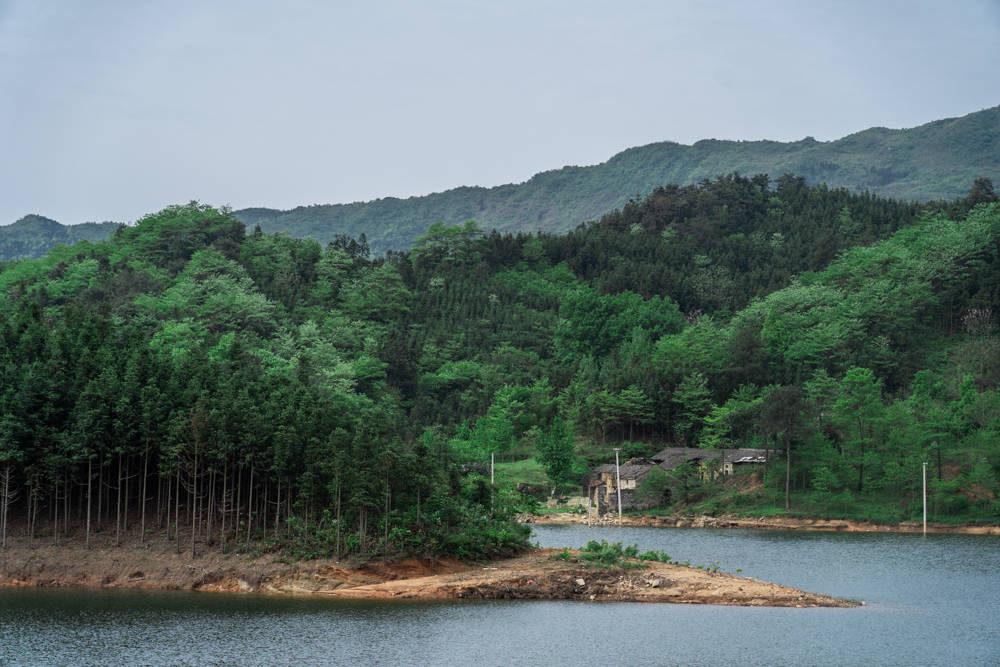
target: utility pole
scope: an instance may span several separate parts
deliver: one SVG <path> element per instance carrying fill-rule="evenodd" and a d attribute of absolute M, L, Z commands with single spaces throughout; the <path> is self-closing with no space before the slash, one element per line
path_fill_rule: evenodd
<path fill-rule="evenodd" d="M 926 477 L 927 463 L 926 461 L 922 463 L 923 471 L 923 535 L 926 535 L 927 531 L 927 482 Z"/>
<path fill-rule="evenodd" d="M 614 448 L 616 460 L 616 483 L 618 507 L 618 522 L 621 526 L 622 520 L 621 484 L 619 460 L 619 453 L 622 448 Z"/>

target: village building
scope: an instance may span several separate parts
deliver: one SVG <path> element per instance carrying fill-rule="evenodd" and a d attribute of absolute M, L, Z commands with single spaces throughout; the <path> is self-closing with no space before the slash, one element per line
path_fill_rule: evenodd
<path fill-rule="evenodd" d="M 591 470 L 585 480 L 583 492 L 589 503 L 600 514 L 618 511 L 618 479 L 621 479 L 621 506 L 623 511 L 649 509 L 667 504 L 683 481 L 674 472 L 683 464 L 694 461 L 703 477 L 718 474 L 731 475 L 735 473 L 766 466 L 769 455 L 773 457 L 782 455 L 781 450 L 771 450 L 744 448 L 720 450 L 684 447 L 667 447 L 648 458 L 630 459 L 617 467 L 614 463 L 600 465 Z M 662 494 L 636 494 L 643 482 L 656 468 L 667 474 L 662 478 L 666 483 Z M 709 464 L 721 461 L 722 465 L 711 468 Z"/>

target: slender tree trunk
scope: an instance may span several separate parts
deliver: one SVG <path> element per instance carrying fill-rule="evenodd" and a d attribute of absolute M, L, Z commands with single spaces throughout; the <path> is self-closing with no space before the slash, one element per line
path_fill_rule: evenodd
<path fill-rule="evenodd" d="M 178 463 L 176 478 L 175 503 L 175 523 L 174 527 L 175 539 L 175 545 L 176 553 L 180 554 L 179 517 L 180 493 L 180 464 Z"/>
<path fill-rule="evenodd" d="M 339 473 L 337 479 L 337 489 L 336 512 L 336 545 L 335 550 L 337 559 L 341 559 L 341 481 Z"/>
<path fill-rule="evenodd" d="M 52 484 L 53 501 L 52 524 L 53 527 L 52 532 L 52 540 L 54 546 L 58 543 L 58 527 L 59 505 L 59 501 L 58 492 L 59 486 L 57 482 Z"/>
<path fill-rule="evenodd" d="M 172 493 L 173 487 L 169 474 L 165 481 L 165 485 L 167 490 L 167 494 L 165 508 L 165 522 L 168 542 L 171 538 L 172 531 L 170 522 L 171 512 L 171 504 L 173 497 Z M 164 481 L 161 475 L 160 485 L 164 486 Z"/>
<path fill-rule="evenodd" d="M 267 541 L 268 511 L 268 507 L 269 487 L 266 478 L 263 487 L 263 495 L 261 499 L 261 508 L 259 514 L 262 530 L 262 536 L 263 540 Z"/>
<path fill-rule="evenodd" d="M 242 462 L 234 469 L 234 483 L 236 492 L 236 496 L 234 506 L 235 514 L 233 523 L 234 535 L 234 541 L 238 542 L 240 535 L 240 525 L 239 521 L 241 516 L 241 510 L 242 470 Z"/>
<path fill-rule="evenodd" d="M 791 470 L 790 461 L 790 438 L 787 433 L 785 436 L 786 452 L 786 469 L 785 492 L 785 507 L 786 511 L 790 510 L 790 468 Z"/>
<path fill-rule="evenodd" d="M 2 477 L 2 492 L 0 492 L 0 548 L 6 549 L 7 545 L 7 522 L 8 510 L 10 503 L 10 489 L 11 463 L 6 463 Z"/>
<path fill-rule="evenodd" d="M 78 521 L 84 521 L 84 517 L 85 493 L 78 494 L 77 503 L 77 517 Z"/>
<path fill-rule="evenodd" d="M 115 545 L 120 547 L 121 519 L 121 498 L 122 476 L 122 454 L 119 452 L 118 459 L 117 499 L 116 502 L 116 518 Z"/>
<path fill-rule="evenodd" d="M 206 538 L 211 543 L 212 535 L 213 514 L 215 510 L 215 471 L 213 467 L 210 473 L 209 490 L 209 495 L 207 508 L 207 515 Z"/>
<path fill-rule="evenodd" d="M 191 506 L 192 506 L 191 517 L 191 554 L 192 560 L 196 555 L 196 549 L 195 545 L 196 535 L 196 526 L 198 499 L 198 490 L 197 486 L 198 482 L 197 467 L 197 452 L 195 456 L 194 472 L 192 479 Z M 198 527 L 200 528 L 200 523 Z"/>
<path fill-rule="evenodd" d="M 251 464 L 250 471 L 250 475 L 248 491 L 248 507 L 247 530 L 247 536 L 246 538 L 247 544 L 249 547 L 251 536 L 252 514 L 253 492 L 253 483 L 254 469 Z"/>
<path fill-rule="evenodd" d="M 91 508 L 92 486 L 92 458 L 88 458 L 87 496 L 86 525 L 86 548 L 90 550 L 91 518 Z"/>
<path fill-rule="evenodd" d="M 32 486 L 29 495 L 29 501 L 28 505 L 29 509 L 28 513 L 29 523 L 29 545 L 32 549 L 35 534 L 35 530 L 38 511 L 38 505 L 40 500 L 38 497 L 37 486 Z"/>
<path fill-rule="evenodd" d="M 366 541 L 366 509 L 363 505 L 359 510 L 359 540 L 360 552 L 363 556 L 366 552 L 366 547 L 365 543 Z"/>
<path fill-rule="evenodd" d="M 130 497 L 130 481 L 132 476 L 130 473 L 130 458 L 126 457 L 125 462 L 125 479 L 124 502 L 124 510 L 122 516 L 122 530 L 127 537 L 128 529 L 129 503 Z"/>
<path fill-rule="evenodd" d="M 98 463 L 99 463 L 98 467 L 97 502 L 97 519 L 96 532 L 102 532 L 103 506 L 103 468 L 103 455 L 100 456 Z"/>
<path fill-rule="evenodd" d="M 163 526 L 162 500 L 163 496 L 163 480 L 162 475 L 157 475 L 156 521 L 157 530 L 162 530 Z M 169 507 L 169 500 L 168 505 Z"/>
<path fill-rule="evenodd" d="M 385 516 L 384 539 L 384 558 L 388 559 L 389 531 L 390 496 L 389 474 L 387 470 L 385 480 L 385 486 L 386 490 L 385 497 Z"/>
<path fill-rule="evenodd" d="M 143 479 L 141 487 L 141 499 L 140 522 L 140 544 L 144 543 L 145 525 L 145 515 L 147 500 L 146 493 L 147 495 L 148 463 L 148 445 L 147 443 L 143 458 Z"/>
<path fill-rule="evenodd" d="M 279 535 L 279 518 L 281 506 L 281 481 L 279 478 L 277 486 L 277 496 L 274 520 L 274 531 L 275 539 L 278 539 Z"/>
<path fill-rule="evenodd" d="M 228 490 L 227 486 L 228 478 L 228 460 L 224 462 L 223 489 L 222 491 L 221 506 L 220 547 L 220 552 L 225 553 L 226 547 L 225 541 L 226 539 L 226 523 L 227 501 L 227 494 Z"/>
<path fill-rule="evenodd" d="M 864 469 L 864 460 L 865 448 L 864 441 L 863 424 L 859 418 L 858 422 L 859 430 L 859 446 L 860 456 L 858 468 L 859 473 L 858 492 L 859 493 L 863 492 Z"/>
<path fill-rule="evenodd" d="M 196 534 L 196 528 L 200 534 L 200 528 L 199 503 L 200 499 L 198 483 L 199 481 L 199 457 L 198 446 L 199 444 L 196 439 L 191 487 L 191 509 L 192 551 L 192 558 L 195 553 L 194 541 Z"/>

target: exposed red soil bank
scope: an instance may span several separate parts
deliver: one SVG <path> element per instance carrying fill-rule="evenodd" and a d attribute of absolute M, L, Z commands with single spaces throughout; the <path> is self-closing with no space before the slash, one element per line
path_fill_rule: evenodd
<path fill-rule="evenodd" d="M 241 554 L 221 554 L 216 551 L 201 552 L 197 557 L 149 544 L 88 549 L 75 545 L 14 546 L 0 552 L 0 586 L 78 587 L 134 589 L 311 594 L 319 590 L 376 583 L 402 577 L 415 577 L 467 569 L 467 565 L 451 559 L 427 561 L 408 560 L 389 564 L 375 563 L 360 567 L 351 567 L 348 563 L 325 559 L 302 561 L 287 561 L 276 555 L 252 556 Z"/>

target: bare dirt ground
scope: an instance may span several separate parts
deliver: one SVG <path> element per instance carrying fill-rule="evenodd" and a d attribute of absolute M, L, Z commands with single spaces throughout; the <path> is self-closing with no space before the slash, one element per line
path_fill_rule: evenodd
<path fill-rule="evenodd" d="M 721 572 L 712 572 L 673 564 L 651 563 L 644 569 L 592 568 L 581 563 L 552 558 L 560 550 L 540 549 L 526 555 L 452 573 L 343 587 L 318 593 L 344 598 L 385 599 L 514 599 L 655 602 L 752 606 L 817 607 L 847 607 L 861 604 Z"/>
<path fill-rule="evenodd" d="M 682 566 L 654 563 L 641 570 L 587 568 L 583 563 L 552 558 L 556 550 L 536 550 L 520 557 L 482 564 L 467 564 L 451 559 L 375 562 L 359 567 L 332 560 L 297 561 L 285 562 L 274 555 L 254 556 L 205 551 L 193 558 L 189 552 L 178 553 L 167 545 L 155 544 L 92 547 L 74 544 L 37 544 L 33 547 L 16 545 L 0 550 L 0 586 L 216 591 L 307 595 L 320 594 L 335 597 L 360 599 L 516 599 L 660 602 L 791 607 L 854 606 L 854 603 L 720 572 L 715 573 Z"/>
<path fill-rule="evenodd" d="M 676 516 L 626 515 L 622 517 L 622 525 L 636 526 L 667 527 L 739 528 L 744 529 L 832 531 L 853 532 L 885 532 L 922 533 L 922 523 L 917 521 L 903 522 L 897 525 L 879 524 L 841 519 L 815 519 L 791 517 L 774 517 L 758 518 L 724 515 L 716 517 L 706 516 Z M 1000 535 L 1000 526 L 959 526 L 929 523 L 927 533 Z M 543 524 L 588 524 L 587 515 L 566 512 L 540 515 L 529 515 L 522 518 L 525 522 Z M 594 523 L 598 525 L 618 524 L 617 518 L 610 517 Z"/>
<path fill-rule="evenodd" d="M 192 558 L 190 532 L 181 530 L 180 545 L 161 531 L 153 531 L 140 542 L 138 530 L 124 531 L 116 542 L 114 530 L 91 534 L 91 548 L 87 550 L 84 533 L 77 527 L 54 540 L 50 533 L 30 539 L 24 522 L 13 524 L 6 549 L 0 549 L 0 586 L 78 587 L 304 594 L 346 586 L 374 583 L 401 576 L 419 576 L 467 567 L 455 560 L 403 561 L 386 566 L 375 563 L 360 567 L 354 563 L 329 559 L 293 560 L 274 554 L 235 553 L 243 543 L 232 543 L 224 554 L 217 540 L 198 540 Z"/>
<path fill-rule="evenodd" d="M 237 554 L 223 554 L 213 551 L 201 554 L 194 558 L 188 553 L 178 554 L 168 550 L 130 546 L 88 549 L 71 545 L 57 546 L 46 545 L 33 548 L 17 546 L 0 551 L 0 585 L 52 587 L 93 587 L 106 588 L 310 594 L 316 590 L 381 581 L 382 577 L 335 561 L 321 560 L 283 563 L 273 555 L 256 557 Z"/>

